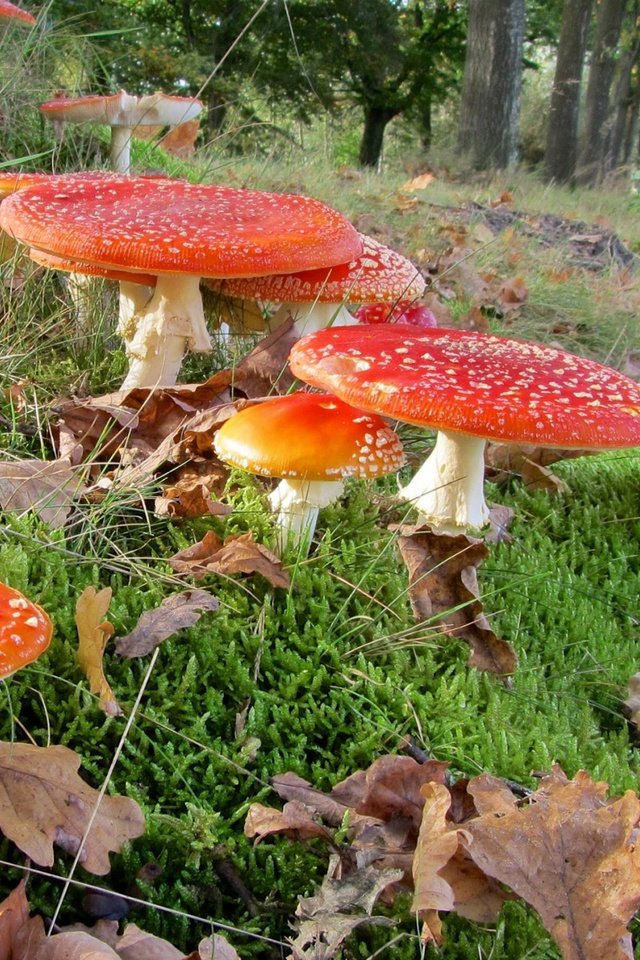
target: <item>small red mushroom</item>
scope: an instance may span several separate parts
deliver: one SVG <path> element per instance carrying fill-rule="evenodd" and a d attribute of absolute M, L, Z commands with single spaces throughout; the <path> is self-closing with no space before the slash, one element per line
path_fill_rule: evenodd
<path fill-rule="evenodd" d="M 297 341 L 290 354 L 291 371 L 303 380 L 365 410 L 439 430 L 434 451 L 399 495 L 416 506 L 423 520 L 439 531 L 456 533 L 468 528 L 482 528 L 489 518 L 483 492 L 485 439 L 509 443 L 529 443 L 552 448 L 615 449 L 640 445 L 640 386 L 628 377 L 596 362 L 545 346 L 471 331 L 427 329 L 393 325 L 325 329 Z"/>
<path fill-rule="evenodd" d="M 408 324 L 420 327 L 438 327 L 437 319 L 431 310 L 424 304 L 418 301 L 407 301 L 403 300 L 393 305 L 378 303 L 363 304 L 354 313 L 354 317 L 361 323 L 369 324 L 392 323 L 399 323 Z"/>
<path fill-rule="evenodd" d="M 13 673 L 37 659 L 48 648 L 52 635 L 52 623 L 46 612 L 39 606 L 30 601 L 17 590 L 0 582 L 0 679 L 5 679 Z"/>
<path fill-rule="evenodd" d="M 36 19 L 32 14 L 7 0 L 0 0 L 0 17 L 9 18 L 21 21 L 32 26 L 36 23 Z"/>
<path fill-rule="evenodd" d="M 346 477 L 375 478 L 398 470 L 404 462 L 402 444 L 393 430 L 379 417 L 356 409 L 332 395 L 300 393 L 268 400 L 244 409 L 226 421 L 216 434 L 214 444 L 217 455 L 225 462 L 262 476 L 284 478 L 268 499 L 277 518 L 278 550 L 281 554 L 288 542 L 307 549 L 312 538 L 319 510 L 339 497 Z"/>

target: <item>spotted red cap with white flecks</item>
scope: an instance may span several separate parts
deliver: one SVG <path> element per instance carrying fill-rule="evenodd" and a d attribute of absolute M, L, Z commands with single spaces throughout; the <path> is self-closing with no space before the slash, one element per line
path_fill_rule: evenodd
<path fill-rule="evenodd" d="M 298 393 L 274 398 L 244 409 L 225 422 L 215 435 L 214 444 L 217 455 L 226 462 L 258 475 L 288 479 L 301 478 L 308 480 L 339 480 L 345 477 L 372 478 L 395 472 L 405 463 L 402 444 L 393 430 L 378 416 L 356 409 L 331 395 Z"/>
<path fill-rule="evenodd" d="M 36 19 L 32 14 L 7 0 L 0 0 L 0 17 L 5 17 L 18 20 L 28 24 L 33 25 L 36 23 Z"/>
<path fill-rule="evenodd" d="M 418 269 L 404 256 L 370 237 L 361 234 L 362 252 L 360 256 L 348 262 L 333 267 L 246 279 L 231 279 L 219 284 L 206 284 L 226 295 L 242 299 L 257 299 L 282 303 L 301 303 L 312 302 L 333 303 L 392 302 L 400 298 L 410 299 L 421 295 L 424 291 L 426 284 Z"/>
<path fill-rule="evenodd" d="M 358 322 L 368 324 L 376 324 L 396 322 L 421 327 L 438 327 L 437 319 L 431 310 L 423 303 L 404 300 L 392 305 L 381 303 L 370 303 L 360 306 L 353 314 Z"/>
<path fill-rule="evenodd" d="M 15 239 L 58 256 L 147 273 L 184 273 L 199 276 L 246 276 L 325 266 L 347 261 L 360 254 L 361 244 L 357 230 L 340 214 L 319 201 L 302 196 L 270 193 L 144 177 L 113 177 L 98 183 L 87 177 L 65 183 L 35 186 L 12 195 L 0 204 L 0 226 Z"/>
<path fill-rule="evenodd" d="M 203 102 L 193 98 L 156 93 L 139 97 L 122 90 L 115 95 L 95 95 L 75 98 L 59 97 L 46 102 L 40 105 L 40 111 L 50 119 L 71 122 L 97 122 L 112 126 L 167 125 L 173 126 L 194 118 L 203 110 Z"/>
<path fill-rule="evenodd" d="M 52 635 L 52 623 L 46 612 L 39 606 L 30 601 L 15 589 L 0 582 L 0 680 L 37 659 L 48 648 Z"/>
<path fill-rule="evenodd" d="M 66 259 L 32 248 L 28 251 L 30 258 L 36 263 L 47 268 L 90 276 L 97 276 L 120 282 L 131 282 L 145 285 L 151 287 L 155 286 L 157 279 L 155 275 L 129 272 L 86 262 Z"/>
<path fill-rule="evenodd" d="M 419 331 L 407 325 L 324 329 L 304 337 L 291 349 L 290 368 L 297 377 L 364 409 L 412 423 L 507 442 L 534 443 L 541 446 L 613 449 L 640 445 L 640 386 L 629 378 L 597 362 L 541 345 L 469 331 L 428 329 Z"/>

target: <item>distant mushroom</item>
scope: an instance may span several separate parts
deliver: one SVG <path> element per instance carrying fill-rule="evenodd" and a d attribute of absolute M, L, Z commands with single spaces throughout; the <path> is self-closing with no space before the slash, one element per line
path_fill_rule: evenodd
<path fill-rule="evenodd" d="M 123 388 L 174 384 L 186 349 L 208 351 L 212 348 L 203 312 L 199 283 L 200 276 L 235 277 L 329 266 L 357 256 L 361 248 L 359 236 L 350 223 L 340 214 L 320 202 L 307 197 L 228 188 L 167 179 L 114 177 L 95 179 L 89 174 L 60 183 L 46 184 L 15 193 L 0 204 L 0 226 L 27 246 L 68 260 L 157 277 L 155 292 L 147 304 L 121 329 L 131 363 Z"/>
<path fill-rule="evenodd" d="M 47 648 L 51 640 L 53 627 L 50 618 L 42 608 L 29 600 L 17 590 L 0 582 L 0 679 L 4 680 L 13 673 L 37 659 Z"/>
<path fill-rule="evenodd" d="M 278 552 L 282 553 L 288 544 L 307 550 L 314 532 L 319 509 L 340 497 L 345 477 L 375 478 L 398 470 L 404 462 L 403 448 L 396 434 L 381 418 L 356 409 L 331 395 L 298 393 L 268 400 L 244 409 L 225 422 L 215 435 L 214 444 L 217 455 L 225 462 L 262 476 L 284 478 L 268 498 L 276 515 Z"/>
<path fill-rule="evenodd" d="M 489 518 L 483 492 L 485 439 L 508 443 L 534 443 L 545 448 L 615 449 L 640 445 L 640 386 L 629 378 L 601 364 L 549 347 L 470 331 L 427 329 L 419 331 L 405 324 L 370 327 L 333 329 L 316 332 L 293 345 L 289 363 L 294 374 L 308 383 L 334 393 L 347 402 L 388 417 L 439 430 L 435 449 L 399 496 L 414 504 L 423 520 L 440 533 L 482 528 Z"/>
<path fill-rule="evenodd" d="M 92 122 L 111 126 L 110 160 L 112 169 L 120 173 L 129 173 L 130 166 L 131 137 L 138 126 L 174 126 L 197 117 L 203 108 L 203 103 L 195 98 L 165 95 L 159 92 L 141 97 L 133 96 L 122 90 L 117 94 L 105 96 L 91 96 L 76 98 L 59 97 L 41 104 L 40 111 L 54 122 L 71 122 L 75 123 Z"/>
<path fill-rule="evenodd" d="M 4 18 L 8 18 L 21 21 L 32 26 L 37 22 L 35 17 L 32 14 L 7 0 L 0 0 L 0 17 Z"/>
<path fill-rule="evenodd" d="M 272 301 L 281 305 L 269 322 L 269 327 L 275 329 L 290 316 L 294 318 L 299 335 L 332 325 L 339 326 L 357 323 L 345 305 L 367 303 L 394 303 L 401 299 L 406 301 L 418 297 L 424 292 L 425 282 L 417 268 L 404 256 L 370 237 L 361 234 L 362 252 L 357 258 L 330 268 L 326 265 L 319 269 L 283 273 L 276 275 L 218 281 L 205 280 L 205 285 L 226 295 L 244 300 Z"/>
<path fill-rule="evenodd" d="M 420 327 L 435 327 L 439 325 L 434 314 L 425 304 L 418 301 L 407 301 L 403 300 L 393 304 L 380 303 L 364 304 L 354 312 L 354 317 L 359 323 L 376 324 L 390 322 L 408 324 Z"/>

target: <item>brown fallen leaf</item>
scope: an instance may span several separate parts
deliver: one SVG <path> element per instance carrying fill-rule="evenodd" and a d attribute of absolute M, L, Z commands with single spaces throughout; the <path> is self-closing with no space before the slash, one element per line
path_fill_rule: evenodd
<path fill-rule="evenodd" d="M 215 934 L 200 941 L 197 953 L 186 958 L 186 960 L 240 960 L 239 955 L 223 936 L 218 934 Z"/>
<path fill-rule="evenodd" d="M 230 538 L 224 542 L 212 531 L 208 531 L 202 540 L 169 558 L 169 564 L 177 573 L 191 576 L 198 580 L 209 574 L 232 575 L 237 573 L 250 574 L 256 573 L 261 575 L 275 587 L 286 589 L 290 588 L 290 578 L 278 557 L 264 546 L 254 541 L 250 532 Z"/>
<path fill-rule="evenodd" d="M 429 172 L 425 172 L 403 183 L 399 189 L 402 192 L 410 192 L 424 190 L 435 180 L 435 175 Z"/>
<path fill-rule="evenodd" d="M 27 921 L 29 916 L 29 905 L 25 893 L 26 883 L 23 879 L 0 904 L 0 960 L 12 960 L 13 954 L 13 946 L 17 932 Z"/>
<path fill-rule="evenodd" d="M 244 832 L 246 837 L 255 838 L 256 845 L 265 838 L 274 834 L 282 834 L 294 840 L 322 839 L 331 846 L 335 846 L 333 835 L 328 829 L 313 819 L 311 810 L 298 801 L 288 801 L 281 811 L 258 803 L 251 804 L 245 821 Z"/>
<path fill-rule="evenodd" d="M 633 960 L 634 951 L 627 925 L 640 905 L 640 848 L 637 843 L 637 825 L 640 818 L 640 800 L 631 790 L 617 798 L 606 800 L 606 784 L 596 783 L 582 770 L 570 781 L 558 767 L 553 774 L 543 779 L 537 791 L 520 807 L 499 791 L 495 800 L 487 777 L 470 780 L 469 789 L 479 808 L 480 816 L 464 824 L 470 838 L 463 841 L 470 856 L 486 874 L 505 884 L 537 910 L 544 925 L 558 945 L 565 960 Z"/>
<path fill-rule="evenodd" d="M 250 353 L 239 362 L 235 368 L 238 374 L 238 381 L 234 381 L 234 385 L 249 399 L 275 394 L 286 394 L 295 382 L 288 365 L 288 359 L 291 348 L 299 337 L 292 318 L 289 318 L 274 331 L 258 343 Z"/>
<path fill-rule="evenodd" d="M 212 498 L 210 491 L 203 480 L 189 480 L 163 488 L 163 495 L 155 498 L 154 505 L 154 513 L 158 516 L 169 516 L 175 518 L 183 518 L 192 519 L 203 516 L 221 516 L 228 515 L 232 510 L 231 506 Z"/>
<path fill-rule="evenodd" d="M 529 292 L 524 280 L 520 275 L 501 282 L 498 291 L 498 299 L 502 309 L 503 313 L 510 312 L 519 309 L 526 300 Z"/>
<path fill-rule="evenodd" d="M 182 960 L 184 953 L 165 940 L 141 929 L 134 923 L 130 923 L 125 926 L 122 936 L 118 937 L 114 945 L 117 956 L 123 960 Z"/>
<path fill-rule="evenodd" d="M 76 854 L 95 807 L 99 794 L 79 777 L 77 771 L 82 759 L 73 751 L 61 745 L 42 747 L 16 742 L 0 743 L 0 831 L 39 866 L 52 866 L 54 862 L 53 844 L 71 855 Z M 90 830 L 83 844 L 79 864 L 90 873 L 104 875 L 110 871 L 109 852 L 120 850 L 124 842 L 139 836 L 144 832 L 145 823 L 141 809 L 135 801 L 122 796 L 103 796 Z"/>
<path fill-rule="evenodd" d="M 503 676 L 511 675 L 515 670 L 518 661 L 515 652 L 509 643 L 497 637 L 483 612 L 483 607 L 478 595 L 478 585 L 476 569 L 488 555 L 488 550 L 483 542 L 461 535 L 452 537 L 421 528 L 401 528 L 401 534 L 398 538 L 398 547 L 409 572 L 409 597 L 416 620 L 437 621 L 443 633 L 468 642 L 472 651 L 468 662 L 470 666 Z"/>
<path fill-rule="evenodd" d="M 485 449 L 485 462 L 488 477 L 494 482 L 501 483 L 515 476 L 520 476 L 527 487 L 531 489 L 544 489 L 551 493 L 565 493 L 568 489 L 567 484 L 549 469 L 550 464 L 566 459 L 571 459 L 588 455 L 594 455 L 595 451 L 583 449 L 552 449 L 530 445 L 501 444 L 488 442 Z"/>
<path fill-rule="evenodd" d="M 192 156 L 195 152 L 195 142 L 199 133 L 200 125 L 198 119 L 192 119 L 179 124 L 174 127 L 158 141 L 157 146 L 171 155 L 182 159 L 186 159 Z"/>
<path fill-rule="evenodd" d="M 400 879 L 401 870 L 382 870 L 367 866 L 345 880 L 336 880 L 325 878 L 319 892 L 312 897 L 300 899 L 296 912 L 295 927 L 298 935 L 291 942 L 293 960 L 331 960 L 347 937 L 362 924 L 393 926 L 393 921 L 385 917 L 370 915 L 376 902 L 386 887 Z"/>
<path fill-rule="evenodd" d="M 31 460 L 0 461 L 0 507 L 4 510 L 22 514 L 32 510 L 53 528 L 61 528 L 68 517 L 74 503 L 84 490 L 81 474 L 66 458 L 52 461 Z"/>
<path fill-rule="evenodd" d="M 502 542 L 509 543 L 513 542 L 513 536 L 508 532 L 508 528 L 515 517 L 515 510 L 508 506 L 494 503 L 489 505 L 489 533 L 485 535 L 483 539 L 486 544 L 494 544 Z"/>
<path fill-rule="evenodd" d="M 98 592 L 93 586 L 87 586 L 76 601 L 75 619 L 79 640 L 77 656 L 79 665 L 89 682 L 91 692 L 99 697 L 100 708 L 109 716 L 117 716 L 123 714 L 103 672 L 103 658 L 107 642 L 114 632 L 113 624 L 103 619 L 106 615 L 112 599 L 112 588 L 104 588 Z"/>
<path fill-rule="evenodd" d="M 41 916 L 33 916 L 17 933 L 12 960 L 118 960 L 119 955 L 108 945 L 93 937 L 88 933 L 77 931 L 58 933 L 48 937 Z"/>
<path fill-rule="evenodd" d="M 192 589 L 166 598 L 157 608 L 143 612 L 133 630 L 127 635 L 117 638 L 115 646 L 117 654 L 126 658 L 141 657 L 149 653 L 164 640 L 181 630 L 189 627 L 196 623 L 205 612 L 217 611 L 219 604 L 217 599 L 205 590 Z"/>

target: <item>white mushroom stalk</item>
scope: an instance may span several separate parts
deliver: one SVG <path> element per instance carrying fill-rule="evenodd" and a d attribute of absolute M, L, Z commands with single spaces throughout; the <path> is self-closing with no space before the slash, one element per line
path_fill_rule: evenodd
<path fill-rule="evenodd" d="M 152 387 L 158 385 L 170 385 L 175 383 L 186 351 L 207 352 L 213 349 L 204 315 L 198 277 L 185 274 L 159 274 L 154 294 L 143 307 L 118 324 L 118 332 L 124 339 L 126 352 L 130 362 L 129 371 L 121 387 L 123 391 L 138 386 Z"/>
<path fill-rule="evenodd" d="M 269 321 L 270 328 L 275 330 L 290 317 L 294 319 L 295 332 L 300 336 L 331 326 L 349 326 L 356 325 L 358 321 L 349 311 L 343 303 L 333 303 L 316 302 L 312 303 L 282 303 Z"/>
<path fill-rule="evenodd" d="M 400 488 L 399 496 L 413 505 L 419 513 L 420 519 L 438 533 L 456 535 L 468 530 L 479 530 L 489 522 L 489 510 L 484 497 L 484 451 L 486 443 L 484 439 L 452 431 L 439 430 L 433 451 L 408 484 Z"/>
<path fill-rule="evenodd" d="M 276 535 L 275 550 L 281 556 L 288 547 L 299 547 L 304 555 L 308 552 L 314 533 L 320 509 L 324 508 L 340 497 L 345 486 L 342 481 L 291 479 L 283 479 L 269 496 L 269 504 L 275 515 Z"/>

